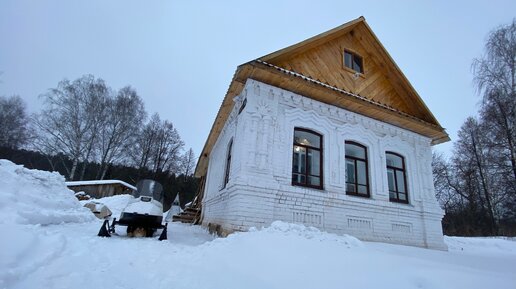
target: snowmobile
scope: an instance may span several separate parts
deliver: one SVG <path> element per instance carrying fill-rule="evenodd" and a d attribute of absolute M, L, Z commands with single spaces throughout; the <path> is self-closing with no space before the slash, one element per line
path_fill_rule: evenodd
<path fill-rule="evenodd" d="M 127 236 L 139 236 L 152 237 L 158 228 L 163 230 L 158 240 L 167 240 L 167 227 L 168 223 L 162 226 L 163 214 L 163 208 L 162 201 L 163 197 L 161 184 L 153 180 L 146 179 L 138 182 L 137 186 L 137 190 L 133 191 L 133 195 L 135 199 L 130 201 L 121 213 L 118 221 L 115 217 L 110 225 L 109 220 L 105 220 L 99 231 L 98 236 L 105 237 L 111 237 L 111 234 L 115 233 L 115 225 L 127 226 Z"/>

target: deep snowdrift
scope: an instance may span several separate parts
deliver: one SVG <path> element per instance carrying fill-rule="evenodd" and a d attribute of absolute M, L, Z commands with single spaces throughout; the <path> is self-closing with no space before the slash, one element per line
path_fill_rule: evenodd
<path fill-rule="evenodd" d="M 46 171 L 30 170 L 6 160 L 0 160 L 0 224 L 39 224 L 43 225 L 56 224 L 67 222 L 81 222 L 93 220 L 91 212 L 82 206 L 74 196 L 74 192 L 66 188 L 64 177 L 55 172 L 51 173 Z"/>

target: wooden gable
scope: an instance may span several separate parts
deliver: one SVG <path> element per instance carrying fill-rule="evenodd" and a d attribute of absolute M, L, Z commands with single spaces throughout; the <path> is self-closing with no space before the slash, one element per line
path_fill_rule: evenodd
<path fill-rule="evenodd" d="M 302 74 L 311 78 L 386 105 L 430 123 L 438 125 L 437 121 L 376 37 L 365 21 L 363 16 L 355 20 L 329 31 L 287 48 L 260 58 L 261 60 L 279 67 Z M 344 50 L 348 50 L 360 56 L 363 61 L 363 73 L 359 74 L 344 65 Z"/>
<path fill-rule="evenodd" d="M 433 144 L 449 141 L 449 137 L 374 34 L 362 16 L 341 26 L 265 56 L 241 65 L 237 69 L 213 125 L 198 162 L 195 175 L 199 177 L 205 175 L 210 152 L 224 125 L 233 106 L 233 98 L 241 92 L 248 78 L 265 83 L 373 118 L 414 132 L 430 138 Z M 345 49 L 362 56 L 364 73 L 359 75 L 344 66 L 343 55 Z"/>

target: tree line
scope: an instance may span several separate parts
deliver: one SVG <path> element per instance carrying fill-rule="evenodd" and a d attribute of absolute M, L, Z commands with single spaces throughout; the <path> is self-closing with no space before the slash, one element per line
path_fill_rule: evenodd
<path fill-rule="evenodd" d="M 65 79 L 59 82 L 57 86 L 40 95 L 43 103 L 41 111 L 29 116 L 26 111 L 26 105 L 19 96 L 4 97 L 0 95 L 0 145 L 3 157 L 9 159 L 17 157 L 18 162 L 33 168 L 59 171 L 68 181 L 91 179 L 117 178 L 133 183 L 142 178 L 152 178 L 162 182 L 171 181 L 180 176 L 186 181 L 196 183 L 185 187 L 194 189 L 197 181 L 192 176 L 196 160 L 193 149 L 185 150 L 185 145 L 173 123 L 163 119 L 156 113 L 149 117 L 142 99 L 132 87 L 128 86 L 115 90 L 108 86 L 105 81 L 92 75 L 85 75 L 73 81 Z M 41 154 L 37 157 L 28 151 L 34 151 Z M 45 157 L 46 165 L 41 163 L 41 157 Z M 126 175 L 121 174 L 125 170 Z"/>
<path fill-rule="evenodd" d="M 438 199 L 446 214 L 443 222 L 445 233 L 452 235 L 516 235 L 516 23 L 514 19 L 511 24 L 499 27 L 490 33 L 486 42 L 484 55 L 474 60 L 472 65 L 475 85 L 482 98 L 478 114 L 467 118 L 459 130 L 451 157 L 447 158 L 440 154 L 434 153 L 433 164 L 434 182 Z"/>

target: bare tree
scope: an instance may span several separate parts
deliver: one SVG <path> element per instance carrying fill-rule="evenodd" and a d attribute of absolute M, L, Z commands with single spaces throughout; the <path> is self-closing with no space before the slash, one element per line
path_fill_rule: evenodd
<path fill-rule="evenodd" d="M 153 152 L 155 144 L 157 141 L 159 128 L 161 121 L 158 115 L 154 114 L 149 121 L 142 129 L 137 132 L 137 137 L 135 142 L 129 149 L 130 154 L 130 158 L 133 164 L 141 171 L 142 169 L 151 167 L 151 156 Z"/>
<path fill-rule="evenodd" d="M 123 151 L 134 143 L 138 132 L 145 118 L 146 114 L 143 102 L 134 89 L 128 86 L 123 88 L 119 91 L 114 99 L 108 99 L 105 112 L 104 122 L 99 131 L 99 138 L 98 147 L 100 158 L 100 169 L 97 178 L 103 179 L 109 166 L 115 162 L 121 160 L 124 156 Z"/>
<path fill-rule="evenodd" d="M 491 229 L 493 234 L 497 232 L 497 224 L 493 205 L 495 193 L 492 187 L 492 178 L 489 170 L 492 160 L 489 149 L 489 141 L 486 137 L 485 130 L 483 130 L 481 125 L 474 118 L 470 117 L 466 121 L 459 132 L 459 139 L 456 144 L 456 152 L 455 157 L 457 162 L 465 161 L 468 165 L 468 169 L 472 170 L 476 175 L 477 186 L 476 191 L 478 194 L 478 199 L 483 210 L 487 211 L 491 224 Z"/>
<path fill-rule="evenodd" d="M 184 146 L 184 142 L 180 138 L 179 134 L 171 122 L 161 120 L 158 114 L 154 114 L 142 130 L 139 135 L 135 144 L 132 148 L 132 152 L 131 157 L 134 163 L 140 170 L 146 168 L 150 170 L 154 173 L 158 173 L 167 171 L 173 173 L 178 172 L 180 164 L 181 152 Z"/>
<path fill-rule="evenodd" d="M 473 69 L 475 76 L 475 80 L 478 91 L 483 95 L 481 115 L 484 121 L 492 124 L 491 128 L 488 132 L 495 141 L 495 145 L 499 147 L 501 153 L 506 156 L 511 165 L 512 175 L 516 181 L 516 20 L 513 19 L 512 23 L 498 28 L 490 33 L 485 48 L 485 55 L 473 61 Z"/>
<path fill-rule="evenodd" d="M 178 172 L 180 163 L 180 153 L 184 146 L 184 142 L 180 138 L 179 134 L 170 121 L 164 120 L 161 124 L 158 134 L 157 142 L 155 148 L 152 159 L 154 164 L 153 169 L 154 173 L 166 171 L 173 172 Z"/>
<path fill-rule="evenodd" d="M 67 169 L 69 173 L 68 177 L 71 181 L 75 178 L 78 165 L 80 161 L 84 162 L 90 160 L 96 140 L 97 132 L 103 120 L 104 110 L 106 106 L 106 100 L 109 94 L 109 90 L 102 79 L 96 79 L 91 75 L 86 75 L 72 82 L 66 79 L 60 82 L 56 88 L 43 95 L 44 101 L 44 107 L 39 115 L 35 115 L 35 120 L 36 126 L 39 130 L 39 143 L 42 149 L 53 154 L 61 153 L 73 160 L 71 168 Z"/>
<path fill-rule="evenodd" d="M 196 163 L 195 155 L 192 148 L 191 148 L 182 156 L 181 161 L 181 173 L 184 174 L 185 178 L 192 175 L 195 167 Z"/>
<path fill-rule="evenodd" d="M 29 136 L 29 131 L 28 127 L 29 123 L 29 119 L 26 113 L 26 106 L 22 99 L 18 96 L 4 97 L 0 95 L 0 146 L 2 146 L 16 149 L 27 143 Z"/>
<path fill-rule="evenodd" d="M 473 62 L 474 79 L 478 91 L 482 96 L 480 113 L 478 118 L 469 117 L 461 128 L 454 146 L 453 157 L 448 161 L 438 156 L 434 156 L 434 183 L 438 197 L 447 214 L 445 218 L 449 224 L 453 224 L 456 233 L 470 235 L 503 233 L 508 234 L 516 234 L 516 138 L 516 23 L 514 19 L 510 25 L 502 26 L 491 32 L 486 43 L 485 54 Z"/>
<path fill-rule="evenodd" d="M 434 152 L 432 156 L 432 165 L 434 181 L 434 185 L 437 199 L 443 209 L 447 212 L 454 209 L 458 202 L 458 198 L 462 197 L 462 191 L 458 188 L 457 183 L 454 177 L 455 177 L 451 169 L 451 163 L 445 159 L 445 157 L 441 154 Z"/>

